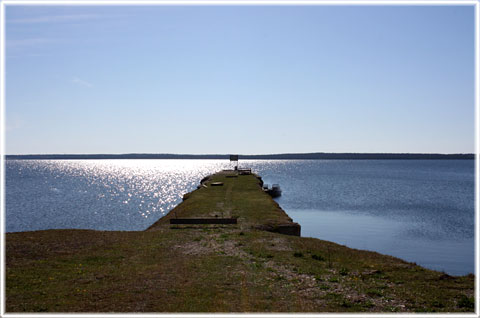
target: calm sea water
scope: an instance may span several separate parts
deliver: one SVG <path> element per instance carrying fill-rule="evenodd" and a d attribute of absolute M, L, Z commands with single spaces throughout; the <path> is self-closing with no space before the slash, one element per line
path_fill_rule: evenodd
<path fill-rule="evenodd" d="M 259 164 L 256 169 L 266 182 L 279 182 L 284 192 L 277 201 L 294 220 L 302 225 L 302 236 L 314 237 L 336 242 L 350 247 L 375 251 L 394 256 L 454 275 L 461 275 L 474 272 L 475 171 L 473 160 L 333 160 L 329 161 L 287 161 Z"/>
<path fill-rule="evenodd" d="M 333 241 L 350 247 L 378 251 L 455 275 L 460 275 L 474 272 L 474 160 L 314 160 L 310 161 L 290 160 L 253 160 L 241 162 L 243 166 L 251 167 L 268 183 L 280 183 L 284 194 L 277 200 L 291 217 L 302 226 L 302 235 Z M 9 160 L 6 163 L 6 232 L 12 232 L 59 228 L 74 228 L 108 230 L 144 230 L 180 202 L 183 194 L 196 188 L 200 179 L 206 175 L 231 166 L 226 160 Z"/>

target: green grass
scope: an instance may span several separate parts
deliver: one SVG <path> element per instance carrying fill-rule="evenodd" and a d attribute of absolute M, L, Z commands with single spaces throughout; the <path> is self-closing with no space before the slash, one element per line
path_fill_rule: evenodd
<path fill-rule="evenodd" d="M 371 252 L 352 249 L 322 240 L 298 237 L 257 230 L 259 224 L 285 223 L 291 221 L 273 200 L 262 192 L 254 176 L 227 178 L 223 175 L 216 175 L 207 182 L 218 181 L 224 182 L 224 186 L 203 188 L 189 194 L 186 200 L 147 231 L 135 232 L 72 230 L 54 230 L 6 234 L 6 312 L 406 312 L 474 312 L 474 275 L 454 277 L 426 269 L 393 257 Z M 167 222 L 174 212 L 180 217 L 194 217 L 218 215 L 226 217 L 238 216 L 239 224 L 224 226 L 179 226 L 173 230 Z"/>

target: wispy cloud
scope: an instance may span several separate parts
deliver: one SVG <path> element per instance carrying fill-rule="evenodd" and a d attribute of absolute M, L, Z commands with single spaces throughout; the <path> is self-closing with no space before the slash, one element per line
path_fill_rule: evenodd
<path fill-rule="evenodd" d="M 7 20 L 7 23 L 18 24 L 29 24 L 50 23 L 73 22 L 86 21 L 103 18 L 103 15 L 93 14 L 70 14 L 68 15 L 54 15 L 40 16 L 24 18 L 15 19 Z"/>
<path fill-rule="evenodd" d="M 121 18 L 128 16 L 126 15 L 104 14 L 64 14 L 62 15 L 50 15 L 36 16 L 21 18 L 11 19 L 7 19 L 7 24 L 33 24 L 56 23 L 69 23 L 88 22 L 94 20 L 101 20 Z"/>
<path fill-rule="evenodd" d="M 73 77 L 75 78 L 72 78 L 71 82 L 80 86 L 86 87 L 90 88 L 93 87 L 93 84 L 87 81 L 81 79 L 77 77 Z"/>
<path fill-rule="evenodd" d="M 20 53 L 21 54 L 7 54 L 6 57 L 8 59 L 26 58 L 30 58 L 45 57 L 50 57 L 53 55 L 51 54 L 37 54 L 31 53 L 33 54 L 28 53 L 24 54 Z"/>
<path fill-rule="evenodd" d="M 24 47 L 35 46 L 55 42 L 58 40 L 46 38 L 27 38 L 29 39 L 24 39 L 8 40 L 7 38 L 6 45 L 6 46 L 11 48 L 16 47 Z"/>

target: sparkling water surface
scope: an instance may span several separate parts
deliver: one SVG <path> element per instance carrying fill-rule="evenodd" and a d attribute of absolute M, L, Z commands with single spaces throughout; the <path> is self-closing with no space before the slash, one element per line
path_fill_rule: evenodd
<path fill-rule="evenodd" d="M 284 210 L 302 226 L 302 235 L 332 241 L 355 248 L 371 250 L 394 256 L 454 275 L 463 275 L 474 271 L 474 160 L 244 160 L 240 165 L 250 167 L 261 176 L 266 183 L 280 183 L 284 194 L 277 200 Z M 227 160 L 6 160 L 6 232 L 12 232 L 59 228 L 75 228 L 105 230 L 144 230 L 179 203 L 184 193 L 194 190 L 203 176 L 231 166 Z"/>
<path fill-rule="evenodd" d="M 220 170 L 229 164 L 224 161 L 208 160 L 8 160 L 6 164 L 6 232 L 69 228 L 105 230 L 144 230 L 182 201 L 182 195 L 195 189 L 202 177 Z"/>

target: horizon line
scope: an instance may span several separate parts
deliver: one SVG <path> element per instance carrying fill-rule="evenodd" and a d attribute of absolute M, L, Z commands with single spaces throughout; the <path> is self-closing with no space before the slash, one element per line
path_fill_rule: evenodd
<path fill-rule="evenodd" d="M 454 152 L 450 153 L 432 152 L 286 152 L 254 154 L 228 153 L 184 153 L 162 152 L 129 152 L 127 153 L 39 153 L 17 154 L 4 154 L 4 156 L 63 156 L 70 155 L 74 156 L 81 155 L 89 156 L 98 155 L 112 155 L 116 156 L 129 155 L 177 155 L 200 156 L 226 156 L 230 155 L 249 156 L 261 156 L 284 155 L 302 155 L 325 154 L 342 155 L 346 154 L 353 155 L 360 155 L 364 154 L 371 155 L 475 155 L 475 152 Z"/>

